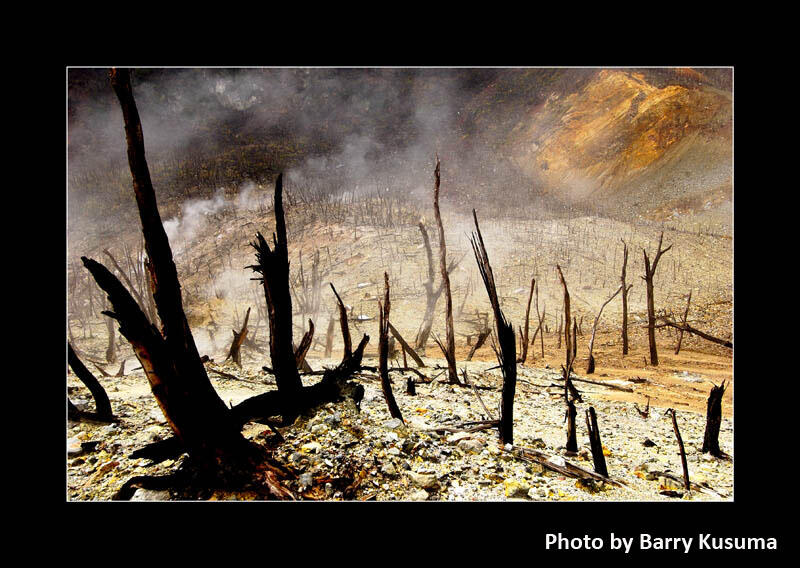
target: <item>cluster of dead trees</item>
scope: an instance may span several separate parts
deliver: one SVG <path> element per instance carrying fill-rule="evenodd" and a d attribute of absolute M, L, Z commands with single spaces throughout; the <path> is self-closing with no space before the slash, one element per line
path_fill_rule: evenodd
<path fill-rule="evenodd" d="M 275 427 L 291 425 L 300 414 L 312 411 L 321 404 L 351 398 L 358 407 L 365 390 L 351 378 L 359 371 L 369 336 L 365 334 L 353 350 L 346 308 L 332 283 L 345 349 L 339 365 L 323 371 L 321 381 L 305 387 L 300 373 L 315 333 L 312 319 L 298 347 L 293 344 L 292 300 L 287 231 L 283 202 L 283 175 L 277 177 L 274 190 L 275 231 L 270 242 L 259 232 L 252 244 L 257 262 L 247 268 L 255 272 L 263 290 L 269 331 L 270 372 L 275 376 L 277 389 L 251 397 L 229 409 L 212 387 L 183 310 L 181 288 L 170 245 L 162 223 L 146 160 L 142 128 L 127 69 L 112 69 L 109 74 L 111 84 L 122 108 L 133 187 L 142 227 L 145 261 L 130 264 L 144 267 L 144 272 L 125 273 L 108 250 L 104 251 L 120 277 L 100 263 L 85 256 L 80 260 L 107 297 L 109 308 L 102 313 L 118 323 L 120 333 L 130 343 L 174 436 L 136 451 L 135 456 L 159 460 L 187 453 L 189 458 L 171 482 L 190 482 L 212 487 L 259 483 L 274 498 L 292 497 L 279 481 L 284 474 L 264 448 L 245 439 L 240 431 L 247 422 L 256 421 Z M 495 279 L 476 214 L 473 209 L 475 230 L 471 236 L 472 248 L 494 315 L 494 333 L 490 338 L 504 377 L 498 419 L 490 419 L 481 427 L 497 427 L 502 444 L 513 444 L 513 407 L 517 377 L 517 363 L 526 360 L 531 300 L 536 292 L 537 333 L 542 332 L 543 314 L 539 314 L 537 284 L 532 278 L 524 328 L 519 330 L 523 347 L 521 357 L 517 358 L 516 333 L 502 311 Z M 458 263 L 448 262 L 442 220 L 439 208 L 440 168 L 438 157 L 434 174 L 434 211 L 439 237 L 439 286 L 434 290 L 434 264 L 426 230 L 420 225 L 428 259 L 427 306 L 415 345 L 423 348 L 430 333 L 432 314 L 439 296 L 445 295 L 446 338 L 433 337 L 447 360 L 447 383 L 468 387 L 466 371 L 463 384 L 456 369 L 453 311 L 449 275 Z M 401 346 L 404 358 L 409 355 L 422 367 L 422 360 L 391 324 L 389 274 L 384 273 L 384 296 L 379 305 L 379 377 L 390 415 L 403 420 L 389 377 L 390 334 Z M 564 335 L 566 358 L 563 373 L 569 451 L 577 451 L 575 434 L 576 402 L 583 402 L 570 377 L 576 356 L 577 321 L 573 318 L 570 326 L 569 292 L 560 266 L 556 267 L 564 290 Z M 92 393 L 97 408 L 92 418 L 114 420 L 106 393 L 69 346 L 69 364 Z M 317 315 L 321 300 L 318 252 L 313 260 L 310 281 L 301 276 L 303 314 Z M 589 409 L 586 416 L 597 475 L 608 478 L 594 408 Z M 241 328 L 235 334 L 227 357 L 240 364 L 240 350 L 248 335 L 249 308 Z M 128 496 L 136 486 L 153 486 L 165 483 L 146 476 L 129 479 L 119 494 Z M 713 418 L 703 451 L 720 452 L 715 440 L 720 420 Z M 649 306 L 652 306 L 652 278 L 662 251 L 660 245 L 651 267 L 646 255 Z M 620 292 L 626 294 L 624 267 L 621 286 L 601 307 L 594 323 L 590 353 L 602 309 Z M 712 391 L 714 416 L 720 415 L 722 391 Z M 70 418 L 81 418 L 79 410 L 69 403 Z M 329 353 L 332 328 L 329 323 L 327 349 Z M 476 342 L 476 347 L 490 336 L 488 332 Z M 684 317 L 683 329 L 697 333 L 686 325 Z"/>

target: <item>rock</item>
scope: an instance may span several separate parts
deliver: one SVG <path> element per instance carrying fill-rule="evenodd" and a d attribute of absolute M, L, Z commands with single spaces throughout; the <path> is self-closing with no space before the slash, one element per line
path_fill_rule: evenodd
<path fill-rule="evenodd" d="M 559 456 L 554 456 L 548 459 L 551 463 L 560 467 L 564 467 L 566 466 L 566 462 L 563 457 Z"/>
<path fill-rule="evenodd" d="M 151 411 L 149 415 L 150 419 L 155 421 L 159 423 L 166 423 L 166 419 L 163 413 L 159 408 L 155 410 Z M 109 426 L 114 426 L 113 424 Z"/>
<path fill-rule="evenodd" d="M 404 424 L 402 420 L 398 418 L 393 418 L 383 423 L 383 427 L 393 430 L 397 430 L 405 428 Z"/>
<path fill-rule="evenodd" d="M 322 447 L 320 443 L 316 442 L 311 442 L 305 444 L 301 446 L 301 451 L 305 453 L 316 453 L 320 451 Z"/>
<path fill-rule="evenodd" d="M 341 413 L 336 412 L 331 415 L 326 416 L 324 420 L 327 425 L 332 427 L 337 426 L 341 423 Z"/>
<path fill-rule="evenodd" d="M 387 462 L 383 464 L 381 470 L 383 474 L 390 476 L 395 476 L 399 473 L 396 468 L 392 462 Z"/>
<path fill-rule="evenodd" d="M 470 439 L 463 439 L 457 443 L 457 447 L 461 450 L 466 453 L 479 453 L 483 448 L 483 443 L 477 439 L 472 438 Z"/>
<path fill-rule="evenodd" d="M 132 501 L 165 501 L 170 500 L 170 495 L 168 491 L 164 490 L 154 490 L 138 488 L 130 499 Z"/>
<path fill-rule="evenodd" d="M 657 445 L 657 444 L 648 438 L 645 438 L 645 439 L 642 443 L 644 447 L 652 447 Z"/>
<path fill-rule="evenodd" d="M 81 445 L 81 441 L 77 436 L 67 439 L 67 449 L 68 455 L 75 456 L 81 454 L 83 450 Z"/>
<path fill-rule="evenodd" d="M 427 474 L 417 473 L 411 471 L 407 473 L 409 477 L 414 484 L 424 489 L 435 489 L 439 487 L 439 484 L 437 480 L 435 475 L 431 474 Z"/>
<path fill-rule="evenodd" d="M 530 489 L 529 485 L 525 480 L 515 479 L 506 479 L 504 482 L 505 492 L 506 498 L 526 498 Z"/>
<path fill-rule="evenodd" d="M 428 492 L 423 489 L 419 489 L 409 494 L 409 499 L 413 501 L 423 501 L 427 500 L 429 496 Z"/>
<path fill-rule="evenodd" d="M 323 434 L 328 431 L 328 426 L 325 424 L 315 424 L 311 429 L 311 433 L 316 435 L 321 434 Z"/>
<path fill-rule="evenodd" d="M 307 472 L 300 475 L 298 479 L 301 490 L 304 490 L 313 485 L 313 478 L 312 474 Z"/>
<path fill-rule="evenodd" d="M 458 432 L 446 437 L 446 441 L 449 443 L 457 443 L 462 440 L 472 438 L 472 434 L 465 432 Z"/>

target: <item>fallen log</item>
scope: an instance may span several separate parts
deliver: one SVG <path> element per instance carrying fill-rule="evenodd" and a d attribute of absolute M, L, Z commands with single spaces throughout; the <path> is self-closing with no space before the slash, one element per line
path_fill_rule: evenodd
<path fill-rule="evenodd" d="M 730 349 L 733 349 L 733 345 L 732 341 L 720 339 L 686 324 L 681 325 L 671 320 L 665 316 L 661 316 L 660 320 L 664 323 L 655 325 L 655 328 L 672 327 L 679 330 L 688 332 L 696 335 L 711 342 L 721 345 Z"/>
<path fill-rule="evenodd" d="M 565 464 L 564 467 L 551 461 L 547 455 L 537 450 L 517 446 L 513 446 L 511 450 L 504 450 L 518 457 L 532 461 L 541 465 L 546 468 L 571 478 L 590 479 L 605 482 L 618 487 L 626 487 L 625 483 L 583 468 L 564 460 Z"/>
<path fill-rule="evenodd" d="M 401 335 L 391 323 L 387 322 L 389 331 L 392 335 L 400 344 L 405 353 L 408 353 L 417 365 L 422 368 L 427 367 L 423 361 L 416 352 L 404 339 Z"/>

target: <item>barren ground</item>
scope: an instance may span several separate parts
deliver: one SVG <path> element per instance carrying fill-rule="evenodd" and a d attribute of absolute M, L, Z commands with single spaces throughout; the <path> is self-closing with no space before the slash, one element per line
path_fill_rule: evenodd
<path fill-rule="evenodd" d="M 564 356 L 555 332 L 564 301 L 554 266 L 560 263 L 570 289 L 573 313 L 582 324 L 578 339 L 577 376 L 627 389 L 623 390 L 577 382 L 586 402 L 578 407 L 578 437 L 582 455 L 565 458 L 591 469 L 583 410 L 595 406 L 612 477 L 627 484 L 626 488 L 586 487 L 548 472 L 498 448 L 496 430 L 459 438 L 429 430 L 459 420 L 484 420 L 484 410 L 470 390 L 442 384 L 418 385 L 416 398 L 405 394 L 405 378 L 393 373 L 395 394 L 408 425 L 393 428 L 376 379 L 361 377 L 368 392 L 360 413 L 344 404 L 332 405 L 284 430 L 287 441 L 275 453 L 297 473 L 296 488 L 309 498 L 399 500 L 490 500 L 512 498 L 543 500 L 669 500 L 659 492 L 664 480 L 648 479 L 647 469 L 681 473 L 671 421 L 662 414 L 666 408 L 676 408 L 694 482 L 706 481 L 724 500 L 732 498 L 732 463 L 699 454 L 705 420 L 705 402 L 712 384 L 730 384 L 723 401 L 722 448 L 732 455 L 733 379 L 731 350 L 685 335 L 680 355 L 673 354 L 677 334 L 663 330 L 658 333 L 660 366 L 647 366 L 642 247 L 653 256 L 661 228 L 592 217 L 551 220 L 483 220 L 477 212 L 507 319 L 521 327 L 532 276 L 539 285 L 539 309 L 545 313 L 544 358 L 538 336 L 521 371 L 515 402 L 515 443 L 563 456 L 563 401 L 552 383 Z M 391 279 L 392 323 L 411 343 L 422 318 L 427 264 L 415 218 L 387 230 L 350 222 L 320 224 L 313 210 L 289 207 L 287 218 L 293 279 L 302 267 L 308 280 L 313 252 L 320 250 L 321 298 L 319 314 L 301 313 L 295 298 L 295 340 L 309 316 L 314 320 L 317 338 L 307 358 L 314 370 L 336 363 L 343 345 L 336 325 L 332 359 L 323 359 L 325 329 L 336 305 L 327 282 L 333 282 L 351 312 L 352 334 L 357 341 L 362 332 L 371 335 L 365 365 L 377 365 L 377 299 L 382 296 L 382 272 L 387 270 Z M 259 370 L 269 363 L 265 321 L 256 312 L 264 297 L 247 266 L 255 260 L 248 244 L 257 229 L 268 235 L 273 228 L 272 212 L 263 207 L 211 215 L 190 239 L 173 244 L 189 319 L 200 351 L 220 364 L 248 306 L 252 306 L 250 333 L 256 348 L 244 346 L 242 371 L 227 364 L 223 371 L 246 380 L 231 380 L 209 372 L 224 401 L 233 403 L 273 387 L 271 376 Z M 69 423 L 68 438 L 100 442 L 94 452 L 68 456 L 68 499 L 108 499 L 130 475 L 170 470 L 174 462 L 151 467 L 145 461 L 126 457 L 149 440 L 169 435 L 143 374 L 123 339 L 118 354 L 128 362 L 125 378 L 100 377 L 122 422 L 115 426 Z M 681 316 L 691 289 L 690 324 L 721 338 L 732 337 L 732 239 L 667 229 L 663 244 L 673 248 L 662 257 L 656 276 L 656 306 Z M 448 257 L 462 260 L 452 276 L 458 364 L 479 384 L 497 389 L 480 391 L 489 410 L 496 413 L 501 377 L 488 341 L 468 364 L 465 360 L 476 331 L 475 316 L 490 309 L 467 239 L 472 227 L 470 218 L 444 209 Z M 627 282 L 635 285 L 629 296 L 631 353 L 621 356 L 619 295 L 604 309 L 595 344 L 596 373 L 585 375 L 589 337 L 596 310 L 619 286 L 622 238 L 630 247 Z M 105 360 L 106 333 L 103 321 L 95 318 L 84 330 L 72 320 L 72 332 L 88 366 Z M 76 240 L 69 250 L 102 260 L 101 249 L 114 244 Z M 431 339 L 425 354 L 427 376 L 436 375 L 444 361 Z M 90 406 L 88 393 L 70 372 L 67 379 L 71 401 Z M 444 337 L 443 297 L 438 303 L 433 333 Z M 334 480 L 348 476 L 361 480 L 347 496 Z M 253 424 L 244 431 L 250 437 L 269 437 L 269 429 Z M 643 408 L 649 396 L 654 411 L 647 420 L 640 417 L 633 404 Z M 438 272 L 436 233 L 429 225 L 435 264 Z M 536 308 L 531 308 L 531 337 L 537 326 Z M 103 366 L 113 376 L 120 363 Z M 693 492 L 691 499 L 716 498 Z M 297 280 L 294 298 L 303 291 Z M 643 446 L 646 437 L 657 445 Z"/>

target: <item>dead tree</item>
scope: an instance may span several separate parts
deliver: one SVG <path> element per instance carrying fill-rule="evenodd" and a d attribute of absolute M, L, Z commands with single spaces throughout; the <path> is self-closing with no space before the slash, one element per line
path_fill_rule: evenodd
<path fill-rule="evenodd" d="M 593 355 L 593 347 L 600 318 L 603 310 L 608 303 L 622 290 L 624 285 L 621 285 L 602 305 L 593 323 L 592 332 L 588 349 L 589 353 L 588 364 L 586 373 L 590 374 L 594 373 L 595 367 L 595 361 Z"/>
<path fill-rule="evenodd" d="M 379 371 L 382 391 L 388 407 L 390 414 L 393 418 L 398 418 L 403 421 L 401 412 L 394 397 L 388 372 L 389 341 L 389 323 L 390 305 L 389 282 L 388 273 L 384 272 L 385 290 L 383 305 L 379 302 Z"/>
<path fill-rule="evenodd" d="M 686 308 L 683 316 L 682 325 L 686 326 L 688 320 L 688 316 L 692 293 L 691 288 L 688 296 Z M 675 355 L 679 354 L 681 346 L 684 333 L 684 329 L 680 329 L 677 343 L 675 351 Z"/>
<path fill-rule="evenodd" d="M 180 286 L 168 239 L 162 224 L 146 161 L 141 123 L 133 96 L 128 69 L 110 71 L 111 83 L 122 107 L 128 148 L 128 159 L 155 291 L 154 298 L 163 327 L 161 332 L 149 322 L 139 305 L 115 276 L 102 265 L 83 256 L 82 261 L 102 290 L 106 293 L 114 311 L 103 312 L 120 323 L 120 332 L 130 343 L 146 374 L 154 395 L 176 437 L 200 471 L 211 472 L 215 478 L 225 469 L 222 464 L 252 456 L 253 446 L 245 440 L 227 408 L 212 386 L 198 352 L 183 310 Z"/>
<path fill-rule="evenodd" d="M 447 262 L 446 243 L 439 205 L 440 175 L 440 164 L 438 156 L 434 173 L 435 184 L 434 189 L 434 212 L 439 234 L 440 268 L 445 297 L 446 307 L 445 319 L 446 323 L 446 343 L 442 349 L 448 365 L 448 382 L 455 384 L 460 384 L 456 368 L 452 299 Z"/>
<path fill-rule="evenodd" d="M 137 301 L 142 311 L 146 313 L 146 304 L 139 290 L 131 281 L 125 271 L 123 271 L 110 251 L 107 248 L 102 251 L 111 261 L 113 265 L 122 278 Z"/>
<path fill-rule="evenodd" d="M 571 367 L 571 360 L 573 351 L 571 342 L 570 323 L 570 298 L 566 282 L 559 264 L 556 267 L 558 271 L 560 281 L 564 291 L 564 338 L 566 350 L 566 364 L 567 368 Z"/>
<path fill-rule="evenodd" d="M 586 423 L 594 465 L 594 471 L 599 474 L 605 477 L 609 477 L 599 431 L 595 410 L 591 405 L 586 412 Z"/>
<path fill-rule="evenodd" d="M 424 367 L 426 366 L 423 361 L 413 348 L 408 344 L 402 336 L 390 322 L 388 322 L 388 330 L 392 335 L 400 344 L 403 350 L 404 358 L 406 353 L 410 355 L 413 360 L 414 360 L 418 367 Z"/>
<path fill-rule="evenodd" d="M 576 423 L 577 411 L 575 405 L 576 398 L 571 391 L 575 387 L 572 387 L 570 378 L 573 362 L 571 356 L 567 366 L 561 366 L 564 380 L 564 397 L 566 406 L 565 415 L 567 438 L 565 448 L 567 452 L 577 453 L 578 448 L 577 444 Z"/>
<path fill-rule="evenodd" d="M 340 318 L 340 323 L 344 344 L 344 352 L 343 359 L 346 359 L 352 355 L 352 342 L 348 324 L 347 311 L 345 306 L 331 281 L 330 286 L 337 300 Z"/>
<path fill-rule="evenodd" d="M 627 245 L 623 240 L 622 242 L 624 247 L 623 252 L 623 261 L 621 273 L 622 310 L 622 351 L 623 355 L 627 355 L 629 351 L 628 326 L 628 294 L 633 285 L 626 285 L 626 271 L 628 256 L 628 250 Z"/>
<path fill-rule="evenodd" d="M 476 261 L 488 294 L 495 318 L 495 331 L 498 347 L 494 347 L 503 375 L 503 382 L 500 405 L 500 416 L 499 427 L 500 439 L 503 444 L 513 444 L 513 407 L 517 376 L 516 369 L 516 340 L 512 324 L 506 319 L 500 307 L 495 281 L 479 226 L 476 213 L 473 208 L 473 216 L 476 231 L 471 235 L 471 242 Z"/>
<path fill-rule="evenodd" d="M 538 297 L 539 286 L 537 286 L 535 293 L 535 302 L 537 313 L 538 324 L 537 331 L 540 335 L 541 357 L 544 358 L 544 341 L 543 339 L 545 331 L 544 323 L 544 319 L 546 315 L 546 309 L 545 307 L 541 313 L 539 312 Z M 536 332 L 534 335 L 534 341 L 535 343 Z"/>
<path fill-rule="evenodd" d="M 697 335 L 702 338 L 714 343 L 721 345 L 730 349 L 733 349 L 733 344 L 731 340 L 725 340 L 711 335 L 687 324 L 679 324 L 671 320 L 666 316 L 659 316 L 659 320 L 663 322 L 654 326 L 656 328 L 671 327 Z"/>
<path fill-rule="evenodd" d="M 572 353 L 571 357 L 573 362 L 577 359 L 577 331 L 578 329 L 577 318 L 573 317 L 573 330 L 571 340 Z"/>
<path fill-rule="evenodd" d="M 275 187 L 274 208 L 277 234 L 273 233 L 273 248 L 271 249 L 260 232 L 256 233 L 256 241 L 250 244 L 256 251 L 257 264 L 247 267 L 260 274 L 268 309 L 268 320 L 270 332 L 270 355 L 278 389 L 289 398 L 298 393 L 303 386 L 297 368 L 297 364 L 293 347 L 292 307 L 288 253 L 288 245 L 282 195 L 282 173 L 277 178 Z"/>
<path fill-rule="evenodd" d="M 116 352 L 117 348 L 116 343 L 116 330 L 114 329 L 113 320 L 110 318 L 106 318 L 106 323 L 108 338 L 108 344 L 107 349 L 105 354 L 107 363 L 115 363 L 117 359 Z"/>
<path fill-rule="evenodd" d="M 674 432 L 678 443 L 680 454 L 683 472 L 684 485 L 686 490 L 690 491 L 691 487 L 686 456 L 683 441 L 678 428 L 675 409 L 669 408 L 666 413 L 671 413 Z"/>
<path fill-rule="evenodd" d="M 471 361 L 476 351 L 484 344 L 486 340 L 489 336 L 491 332 L 490 328 L 486 327 L 486 328 L 479 332 L 475 343 L 472 347 L 466 359 L 467 361 Z"/>
<path fill-rule="evenodd" d="M 233 336 L 232 343 L 225 361 L 232 359 L 235 364 L 241 368 L 242 366 L 240 349 L 248 334 L 248 322 L 251 309 L 249 306 L 244 321 L 244 322 L 239 332 L 232 330 Z"/>
<path fill-rule="evenodd" d="M 332 353 L 333 333 L 335 322 L 332 316 L 329 318 L 328 325 L 326 334 L 325 353 L 325 358 L 330 358 Z"/>
<path fill-rule="evenodd" d="M 300 343 L 295 351 L 295 363 L 298 370 L 308 371 L 310 368 L 306 362 L 306 356 L 308 351 L 312 344 L 314 332 L 314 322 L 310 319 L 308 320 L 309 328 L 308 330 L 304 335 Z"/>
<path fill-rule="evenodd" d="M 426 307 L 424 317 L 416 336 L 415 345 L 416 349 L 424 349 L 431 330 L 436 303 L 443 290 L 443 284 L 439 286 L 438 290 L 434 292 L 435 271 L 431 247 L 428 234 L 423 223 L 419 221 L 418 226 L 421 232 L 426 253 L 428 272 L 428 280 L 424 283 L 424 287 L 426 294 Z"/>
<path fill-rule="evenodd" d="M 719 458 L 728 458 L 727 454 L 720 449 L 718 438 L 722 419 L 722 399 L 726 388 L 724 380 L 721 385 L 712 387 L 707 402 L 707 408 L 706 425 L 702 449 L 702 453 L 709 453 L 713 456 Z"/>
<path fill-rule="evenodd" d="M 561 349 L 562 345 L 562 340 L 563 318 L 563 314 L 559 314 L 558 326 L 556 331 L 557 339 L 557 349 Z"/>
<path fill-rule="evenodd" d="M 522 347 L 522 353 L 518 363 L 524 364 L 527 358 L 529 334 L 529 322 L 531 302 L 533 297 L 535 285 L 535 279 L 531 278 L 531 286 L 526 311 L 524 326 L 524 332 L 521 332 Z"/>
<path fill-rule="evenodd" d="M 111 422 L 116 420 L 113 413 L 109 399 L 105 390 L 99 382 L 76 355 L 71 345 L 68 342 L 68 363 L 77 377 L 89 390 L 94 400 L 96 410 L 94 413 L 82 412 L 69 402 L 70 418 L 74 419 L 87 418 L 104 422 Z"/>
<path fill-rule="evenodd" d="M 645 249 L 643 249 L 645 268 L 645 276 L 641 277 L 646 281 L 648 320 L 648 336 L 650 351 L 650 364 L 653 366 L 658 366 L 658 358 L 655 334 L 655 329 L 656 319 L 654 303 L 654 286 L 653 282 L 656 269 L 661 256 L 672 248 L 672 245 L 662 250 L 663 231 L 660 236 L 657 251 L 652 263 L 652 265 Z"/>

